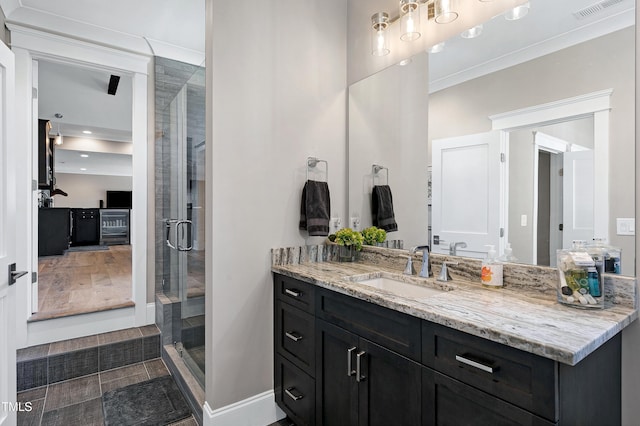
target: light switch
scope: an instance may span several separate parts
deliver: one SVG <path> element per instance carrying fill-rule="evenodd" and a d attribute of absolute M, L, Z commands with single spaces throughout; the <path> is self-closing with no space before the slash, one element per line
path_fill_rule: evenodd
<path fill-rule="evenodd" d="M 522 227 L 526 227 L 527 225 L 527 216 L 526 214 L 522 214 L 521 217 L 521 225 Z"/>
<path fill-rule="evenodd" d="M 617 235 L 631 235 L 631 236 L 635 235 L 635 218 L 617 218 L 616 223 Z"/>

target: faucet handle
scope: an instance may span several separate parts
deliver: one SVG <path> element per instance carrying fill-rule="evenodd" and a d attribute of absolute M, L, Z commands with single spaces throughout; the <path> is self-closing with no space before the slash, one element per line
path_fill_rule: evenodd
<path fill-rule="evenodd" d="M 442 281 L 446 282 L 452 280 L 447 266 L 450 265 L 458 265 L 458 262 L 446 261 L 442 262 L 442 266 L 439 277 L 437 279 L 438 281 Z"/>
<path fill-rule="evenodd" d="M 411 253 L 408 257 L 407 263 L 403 273 L 406 275 L 415 275 L 415 271 L 412 260 L 412 256 Z"/>

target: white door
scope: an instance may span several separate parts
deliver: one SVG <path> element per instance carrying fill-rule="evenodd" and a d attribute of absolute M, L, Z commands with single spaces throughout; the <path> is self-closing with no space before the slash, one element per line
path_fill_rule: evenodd
<path fill-rule="evenodd" d="M 16 231 L 15 227 L 16 215 L 16 190 L 17 186 L 14 149 L 16 144 L 13 114 L 15 107 L 15 85 L 14 54 L 0 41 L 0 404 L 0 425 L 16 425 L 16 349 L 14 336 L 16 313 L 15 315 L 16 285 L 10 285 L 9 279 L 10 275 L 9 271 L 10 265 L 14 264 L 16 256 L 15 247 Z M 19 281 L 27 279 L 22 277 Z"/>
<path fill-rule="evenodd" d="M 594 175 L 594 151 L 564 152 L 563 157 L 564 168 L 563 177 L 563 247 L 570 248 L 573 240 L 582 240 L 591 241 L 594 237 L 594 186 L 595 182 Z"/>
<path fill-rule="evenodd" d="M 465 243 L 466 247 L 457 249 L 457 255 L 480 258 L 485 257 L 487 250 L 486 245 L 494 245 L 499 254 L 502 250 L 502 230 L 504 226 L 504 206 L 505 164 L 501 159 L 502 149 L 501 132 L 496 131 L 487 133 L 433 140 L 432 145 L 432 252 L 448 255 L 450 244 L 458 242 Z"/>

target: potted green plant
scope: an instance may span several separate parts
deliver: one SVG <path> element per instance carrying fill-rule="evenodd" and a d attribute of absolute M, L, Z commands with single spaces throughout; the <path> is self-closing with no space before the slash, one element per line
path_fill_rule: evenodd
<path fill-rule="evenodd" d="M 386 239 L 386 231 L 375 226 L 372 226 L 367 228 L 362 231 L 362 235 L 364 240 L 364 244 L 369 245 L 377 245 L 384 242 Z"/>
<path fill-rule="evenodd" d="M 334 242 L 339 245 L 339 255 L 338 257 L 340 261 L 354 261 L 356 256 L 356 252 L 362 250 L 363 238 L 361 233 L 350 228 L 344 228 L 339 230 L 335 234 L 335 238 Z"/>

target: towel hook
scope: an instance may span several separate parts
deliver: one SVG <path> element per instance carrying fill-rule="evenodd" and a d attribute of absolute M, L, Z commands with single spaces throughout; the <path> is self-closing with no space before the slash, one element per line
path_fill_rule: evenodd
<path fill-rule="evenodd" d="M 386 183 L 388 186 L 389 182 L 389 170 L 388 168 L 381 165 L 376 164 L 372 164 L 372 173 L 374 181 L 374 185 L 375 183 L 375 178 L 381 170 L 386 170 Z"/>
<path fill-rule="evenodd" d="M 307 182 L 309 179 L 309 170 L 314 168 L 316 167 L 318 163 L 325 163 L 325 176 L 327 183 L 328 181 L 328 163 L 326 160 L 322 160 L 315 157 L 308 157 L 307 160 L 306 176 Z"/>

